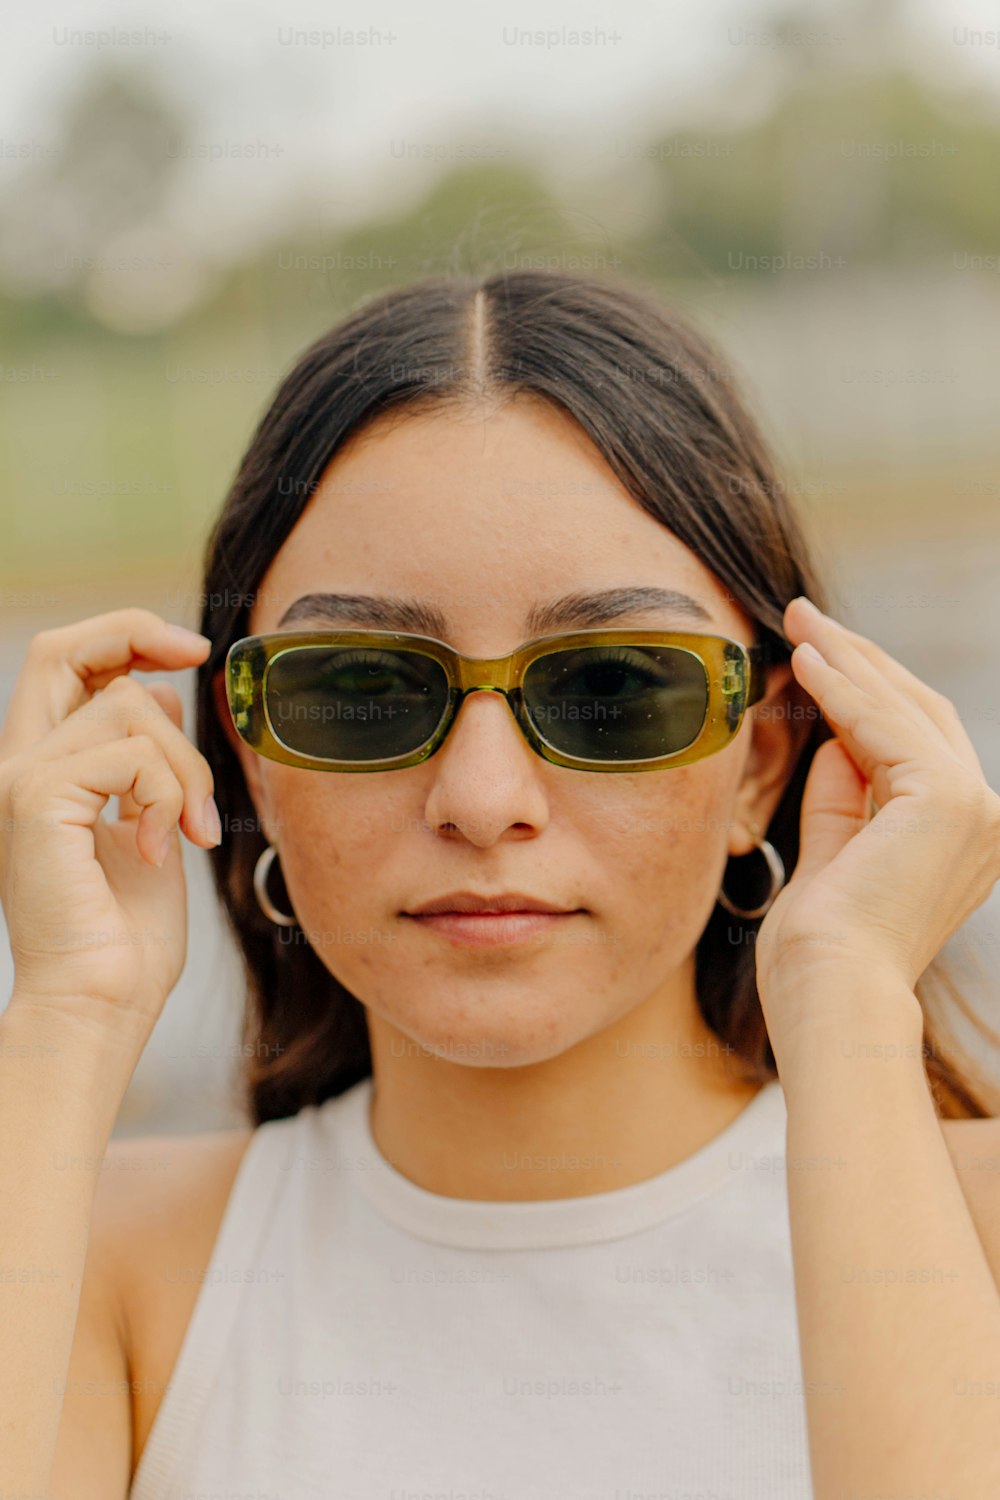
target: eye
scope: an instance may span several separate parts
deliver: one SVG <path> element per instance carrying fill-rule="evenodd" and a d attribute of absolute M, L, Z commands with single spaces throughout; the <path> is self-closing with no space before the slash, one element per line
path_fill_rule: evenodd
<path fill-rule="evenodd" d="M 550 686 L 561 692 L 590 697 L 617 697 L 671 686 L 673 674 L 657 671 L 648 653 L 636 648 L 610 648 L 593 648 L 585 652 L 569 653 L 552 674 Z"/>
<path fill-rule="evenodd" d="M 340 652 L 323 660 L 319 665 L 317 674 L 323 686 L 344 693 L 365 693 L 371 695 L 390 692 L 401 693 L 428 693 L 428 683 L 418 677 L 405 659 L 397 654 L 367 648 L 362 650 Z"/>

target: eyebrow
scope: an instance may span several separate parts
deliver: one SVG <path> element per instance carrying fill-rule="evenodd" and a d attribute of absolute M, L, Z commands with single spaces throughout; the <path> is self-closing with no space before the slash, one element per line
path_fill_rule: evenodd
<path fill-rule="evenodd" d="M 686 620 L 709 624 L 712 615 L 698 600 L 678 590 L 647 586 L 609 588 L 595 593 L 570 593 L 543 604 L 533 605 L 527 612 L 525 624 L 529 637 L 563 629 L 598 626 L 625 615 L 657 611 Z M 446 616 L 435 607 L 417 599 L 338 593 L 310 593 L 297 599 L 278 620 L 278 628 L 305 620 L 334 624 L 352 623 L 360 626 L 423 634 L 445 640 L 447 633 Z"/>

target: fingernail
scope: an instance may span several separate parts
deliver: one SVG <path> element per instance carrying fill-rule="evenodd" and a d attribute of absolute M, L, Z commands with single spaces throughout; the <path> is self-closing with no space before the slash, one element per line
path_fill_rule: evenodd
<path fill-rule="evenodd" d="M 825 659 L 822 655 L 811 643 L 803 642 L 795 648 L 801 656 L 804 656 L 810 660 L 823 663 Z"/>
<path fill-rule="evenodd" d="M 222 836 L 220 815 L 213 796 L 209 795 L 204 804 L 202 815 L 203 826 L 213 845 L 220 845 Z"/>
<path fill-rule="evenodd" d="M 178 624 L 170 623 L 168 629 L 174 637 L 182 643 L 190 646 L 196 643 L 207 642 L 211 644 L 209 637 Z"/>
<path fill-rule="evenodd" d="M 818 614 L 824 613 L 810 600 L 804 595 L 800 595 L 792 602 L 802 602 L 806 604 L 809 609 Z"/>

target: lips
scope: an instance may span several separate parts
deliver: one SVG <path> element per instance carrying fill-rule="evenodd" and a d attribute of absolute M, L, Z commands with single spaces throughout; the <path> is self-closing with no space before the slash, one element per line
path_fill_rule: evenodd
<path fill-rule="evenodd" d="M 449 893 L 424 903 L 403 915 L 420 916 L 444 914 L 492 914 L 526 912 L 565 914 L 577 910 L 519 892 L 507 892 L 488 895 L 465 891 Z"/>
<path fill-rule="evenodd" d="M 513 901 L 534 900 L 534 907 L 517 906 L 502 910 L 487 905 L 486 898 L 470 898 L 466 893 L 466 904 L 472 899 L 479 903 L 470 910 L 458 911 L 445 904 L 460 899 L 456 894 L 427 904 L 445 906 L 443 910 L 434 912 L 426 910 L 403 914 L 416 926 L 443 939 L 455 948 L 469 949 L 488 948 L 525 948 L 547 942 L 553 935 L 585 914 L 581 909 L 568 910 L 552 909 L 549 904 L 521 896 L 504 898 Z"/>

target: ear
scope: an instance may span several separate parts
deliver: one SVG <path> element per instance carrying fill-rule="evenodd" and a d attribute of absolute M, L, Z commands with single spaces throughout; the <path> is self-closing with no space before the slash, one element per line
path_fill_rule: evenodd
<path fill-rule="evenodd" d="M 752 737 L 743 777 L 738 790 L 728 844 L 729 855 L 736 856 L 748 853 L 755 847 L 747 825 L 755 824 L 762 832 L 770 822 L 814 720 L 822 715 L 818 705 L 795 679 L 790 663 L 785 662 L 770 667 L 766 695 L 746 712 Z"/>
<path fill-rule="evenodd" d="M 225 667 L 221 666 L 214 674 L 212 680 L 212 697 L 216 714 L 241 765 L 262 831 L 273 842 L 267 833 L 264 821 L 268 804 L 266 789 L 263 782 L 260 758 L 240 736 L 233 721 L 225 686 Z"/>

